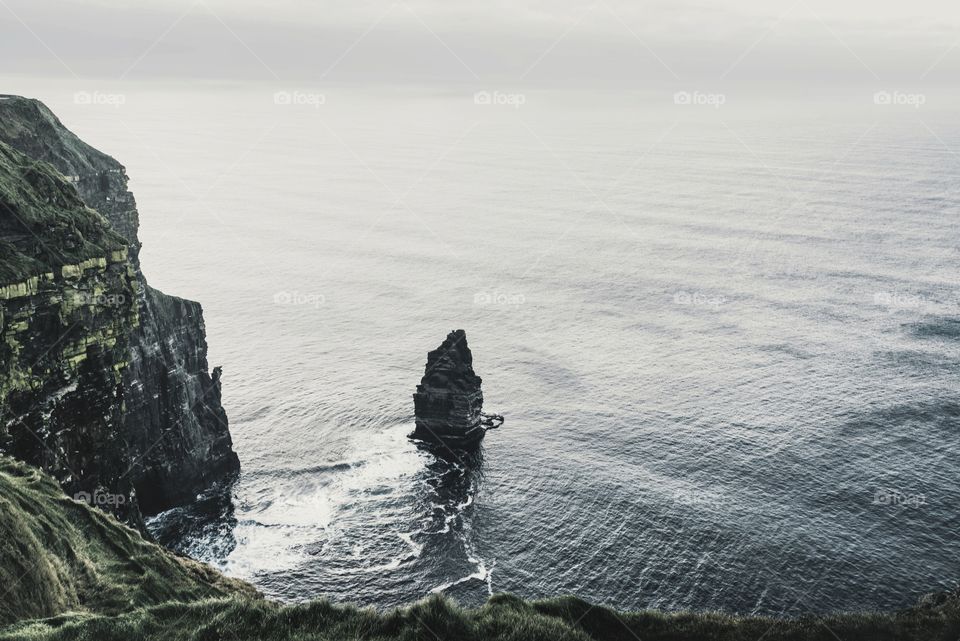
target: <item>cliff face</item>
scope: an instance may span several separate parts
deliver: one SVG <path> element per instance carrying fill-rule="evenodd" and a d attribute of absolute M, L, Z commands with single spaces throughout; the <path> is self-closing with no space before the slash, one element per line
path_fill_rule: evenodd
<path fill-rule="evenodd" d="M 37 163 L 0 142 L 0 262 L 4 285 L 0 290 L 0 447 L 18 457 L 46 468 L 72 496 L 81 493 L 121 518 L 137 523 L 139 514 L 123 438 L 122 377 L 129 358 L 129 337 L 138 320 L 136 273 L 128 258 L 126 244 L 97 213 L 85 207 L 75 190 L 46 163 Z"/>
<path fill-rule="evenodd" d="M 41 102 L 14 96 L 0 96 L 0 139 L 36 160 L 46 161 L 67 178 L 84 204 L 103 215 L 114 235 L 125 247 L 126 259 L 130 267 L 132 311 L 139 321 L 128 326 L 120 374 L 122 407 L 119 431 L 125 444 L 129 473 L 141 510 L 149 515 L 188 501 L 211 484 L 239 470 L 239 461 L 232 449 L 226 414 L 221 404 L 219 368 L 209 373 L 204 323 L 200 304 L 164 294 L 148 285 L 139 265 L 138 214 L 134 197 L 127 189 L 128 179 L 123 166 L 109 156 L 94 149 L 72 134 Z"/>

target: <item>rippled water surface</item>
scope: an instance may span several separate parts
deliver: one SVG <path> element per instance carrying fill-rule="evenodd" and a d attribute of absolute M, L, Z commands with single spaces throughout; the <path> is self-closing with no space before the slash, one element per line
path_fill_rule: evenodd
<path fill-rule="evenodd" d="M 322 107 L 276 105 L 268 92 L 135 94 L 114 111 L 49 102 L 79 134 L 126 163 L 140 205 L 144 270 L 154 286 L 203 302 L 213 364 L 224 365 L 224 400 L 243 470 L 229 507 L 215 496 L 158 518 L 152 525 L 163 540 L 255 583 L 269 595 L 292 601 L 319 596 L 387 607 L 444 590 L 471 604 L 498 590 L 539 598 L 567 592 L 622 607 L 693 608 L 772 613 L 901 606 L 954 580 L 960 555 L 960 472 L 957 467 L 960 373 L 958 175 L 956 120 L 925 113 L 868 111 L 853 116 L 660 109 L 635 96 L 583 98 L 530 94 L 522 108 L 475 104 L 465 93 L 329 91 Z M 489 409 L 508 417 L 473 461 L 443 461 L 409 443 L 413 393 L 429 350 L 460 326 L 466 329 Z"/>

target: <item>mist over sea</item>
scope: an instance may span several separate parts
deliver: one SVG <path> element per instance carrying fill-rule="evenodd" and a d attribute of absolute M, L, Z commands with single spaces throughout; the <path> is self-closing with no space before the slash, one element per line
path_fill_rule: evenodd
<path fill-rule="evenodd" d="M 141 211 L 142 265 L 152 285 L 203 303 L 212 365 L 223 365 L 224 404 L 243 469 L 230 511 L 213 497 L 153 520 L 159 538 L 287 601 L 321 596 L 379 606 L 402 604 L 440 590 L 472 604 L 499 590 L 539 598 L 569 593 L 622 608 L 711 609 L 772 614 L 899 607 L 948 584 L 960 555 L 960 474 L 956 462 L 960 423 L 959 132 L 954 118 L 909 105 L 876 105 L 868 94 L 845 110 L 795 104 L 752 111 L 732 95 L 719 104 L 676 104 L 671 96 L 498 92 L 486 105 L 469 91 L 270 88 L 128 93 L 122 104 L 76 104 L 68 91 L 41 96 L 72 130 L 126 164 Z M 430 351 L 454 328 L 465 328 L 489 410 L 506 415 L 506 424 L 486 437 L 481 461 L 436 461 L 405 438 L 414 425 L 411 395 Z"/>

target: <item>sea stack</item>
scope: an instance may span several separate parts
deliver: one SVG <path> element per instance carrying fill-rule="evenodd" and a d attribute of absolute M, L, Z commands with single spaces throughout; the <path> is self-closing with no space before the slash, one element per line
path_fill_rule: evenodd
<path fill-rule="evenodd" d="M 484 436 L 486 429 L 482 412 L 483 396 L 481 389 L 482 380 L 474 371 L 472 365 L 472 354 L 468 346 L 465 331 L 460 329 L 450 332 L 439 348 L 428 353 L 425 373 L 413 396 L 416 416 L 416 429 L 412 437 L 423 441 L 442 444 L 455 449 L 469 449 L 477 446 Z"/>

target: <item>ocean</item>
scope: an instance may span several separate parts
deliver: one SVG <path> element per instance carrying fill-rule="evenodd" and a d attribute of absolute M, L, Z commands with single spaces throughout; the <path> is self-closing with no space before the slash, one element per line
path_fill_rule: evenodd
<path fill-rule="evenodd" d="M 227 88 L 129 92 L 121 103 L 75 104 L 67 92 L 40 95 L 74 132 L 126 164 L 140 209 L 143 270 L 152 286 L 203 302 L 212 365 L 222 365 L 224 403 L 243 470 L 227 502 L 214 493 L 150 521 L 160 541 L 251 582 L 271 597 L 292 601 L 321 597 L 386 608 L 441 591 L 471 605 L 498 591 L 536 598 L 570 594 L 621 608 L 686 609 L 775 614 L 900 607 L 953 584 L 960 554 L 960 472 L 956 464 L 960 410 L 960 224 L 960 133 L 953 118 L 908 106 L 874 105 L 866 95 L 850 109 L 741 109 L 732 95 L 724 104 L 674 104 L 670 95 L 492 91 L 492 100 L 452 89 Z M 489 411 L 507 417 L 472 460 L 441 460 L 411 444 L 414 392 L 430 350 L 453 329 L 465 328 Z"/>

